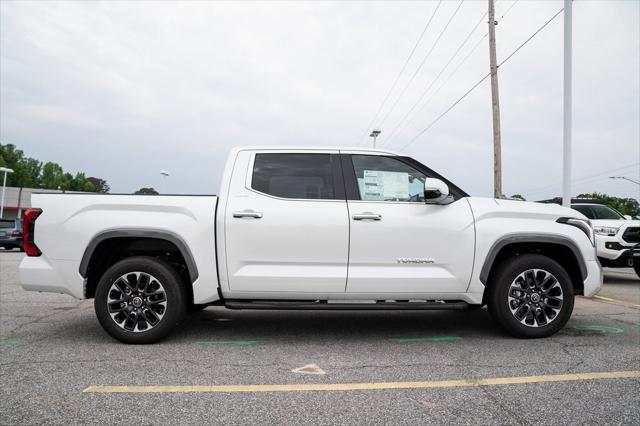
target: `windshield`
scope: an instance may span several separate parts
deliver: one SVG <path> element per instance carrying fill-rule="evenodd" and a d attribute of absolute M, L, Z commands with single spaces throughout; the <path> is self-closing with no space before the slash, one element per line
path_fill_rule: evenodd
<path fill-rule="evenodd" d="M 624 217 L 614 209 L 604 205 L 572 205 L 573 209 L 578 211 L 586 216 L 588 219 L 593 219 L 624 220 Z"/>

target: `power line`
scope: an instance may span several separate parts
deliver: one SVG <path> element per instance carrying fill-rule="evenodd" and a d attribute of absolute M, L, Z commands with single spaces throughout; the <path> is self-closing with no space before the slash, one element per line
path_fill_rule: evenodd
<path fill-rule="evenodd" d="M 571 183 L 580 184 L 585 183 L 593 179 L 601 179 L 605 175 L 627 169 L 639 167 L 640 163 L 634 163 L 629 165 L 607 170 L 597 173 L 590 175 L 585 176 L 578 178 L 572 179 Z M 561 186 L 561 183 L 556 183 L 548 185 L 539 187 L 523 191 L 521 192 L 529 194 L 532 193 L 537 193 L 541 192 Z"/>
<path fill-rule="evenodd" d="M 420 113 L 440 91 L 451 79 L 481 44 L 488 35 L 487 31 L 476 43 L 463 59 L 458 64 L 455 68 L 447 77 L 443 83 L 431 94 L 419 109 L 407 123 L 402 127 L 406 127 L 418 117 Z M 500 23 L 519 0 L 515 0 L 506 10 L 497 21 Z M 389 138 L 384 140 L 381 145 L 388 142 L 391 143 L 393 138 L 398 134 L 393 135 L 394 130 Z M 486 12 L 482 17 L 486 16 Z M 498 0 L 494 3 L 497 4 Z"/>
<path fill-rule="evenodd" d="M 414 121 L 420 114 L 420 113 L 440 91 L 446 85 L 462 66 L 466 61 L 475 51 L 488 35 L 486 32 L 478 41 L 470 51 L 456 67 L 448 76 L 445 80 L 427 99 L 412 118 L 410 119 L 404 127 Z"/>
<path fill-rule="evenodd" d="M 487 15 L 487 12 L 485 12 L 468 34 L 441 70 L 422 93 L 418 99 L 403 117 L 385 140 L 380 144 L 382 145 L 388 141 L 391 141 L 399 128 L 400 128 L 407 118 L 424 98 L 429 91 L 442 75 L 471 37 L 472 35 Z"/>
<path fill-rule="evenodd" d="M 500 17 L 497 21 L 499 23 L 508 13 L 515 5 L 519 0 L 514 0 L 513 2 Z M 494 3 L 497 4 L 497 1 Z"/>
<path fill-rule="evenodd" d="M 440 0 L 431 15 L 423 29 L 420 35 L 416 41 L 409 55 L 405 61 L 394 82 L 387 93 L 381 104 L 373 118 L 369 124 L 365 133 L 365 134 L 360 141 L 360 144 L 367 135 L 372 125 L 373 125 L 396 86 L 401 76 L 405 70 L 409 62 L 429 27 L 434 17 L 442 2 L 442 0 Z"/>
<path fill-rule="evenodd" d="M 405 149 L 430 129 L 443 117 L 465 98 L 469 94 L 491 75 L 488 73 L 474 85 L 449 107 L 426 127 L 399 150 L 401 151 Z M 562 8 L 528 38 L 513 51 L 503 60 L 498 64 L 498 68 L 506 62 L 549 24 L 561 13 L 563 12 L 564 8 Z"/>
<path fill-rule="evenodd" d="M 519 46 L 500 63 L 499 65 L 501 65 L 507 61 L 525 45 L 547 26 L 550 23 L 561 13 L 565 10 L 562 8 L 543 25 Z"/>
<path fill-rule="evenodd" d="M 381 127 L 389 116 L 393 111 L 399 102 L 402 97 L 426 62 L 442 37 L 446 31 L 452 21 L 457 14 L 465 0 L 461 0 L 453 13 L 440 33 L 418 67 L 397 98 L 392 106 L 387 112 L 378 126 Z"/>

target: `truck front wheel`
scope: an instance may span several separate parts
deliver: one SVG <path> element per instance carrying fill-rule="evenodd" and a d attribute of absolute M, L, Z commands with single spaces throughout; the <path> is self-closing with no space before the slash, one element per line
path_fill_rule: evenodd
<path fill-rule="evenodd" d="M 153 343 L 167 336 L 184 318 L 187 307 L 186 292 L 179 275 L 167 262 L 151 257 L 137 256 L 120 261 L 109 268 L 103 275 L 97 285 L 94 302 L 95 311 L 100 324 L 111 336 L 125 343 L 142 344 Z"/>
<path fill-rule="evenodd" d="M 519 338 L 535 338 L 546 337 L 554 334 L 564 326 L 571 316 L 574 304 L 574 294 L 571 279 L 562 266 L 548 257 L 536 254 L 524 254 L 509 259 L 501 264 L 492 276 L 487 301 L 490 314 L 506 331 Z"/>

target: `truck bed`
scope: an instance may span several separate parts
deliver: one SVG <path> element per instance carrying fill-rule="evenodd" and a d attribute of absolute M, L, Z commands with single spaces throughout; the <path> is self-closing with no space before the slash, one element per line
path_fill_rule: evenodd
<path fill-rule="evenodd" d="M 139 236 L 141 229 L 149 239 L 165 237 L 185 251 L 184 257 L 189 258 L 195 269 L 192 273 L 194 280 L 194 301 L 201 302 L 218 300 L 215 248 L 215 217 L 218 197 L 211 195 L 180 195 L 62 194 L 36 194 L 32 195 L 32 206 L 43 210 L 35 225 L 35 243 L 43 254 L 38 257 L 25 257 L 22 264 L 28 268 L 21 268 L 21 279 L 25 289 L 39 291 L 54 291 L 71 295 L 78 298 L 85 298 L 86 271 L 82 271 L 82 266 L 105 235 L 112 235 L 115 231 L 125 237 L 128 228 L 135 229 Z"/>

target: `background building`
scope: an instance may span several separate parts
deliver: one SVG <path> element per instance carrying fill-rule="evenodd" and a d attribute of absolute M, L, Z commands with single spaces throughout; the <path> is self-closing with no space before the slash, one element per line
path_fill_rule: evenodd
<path fill-rule="evenodd" d="M 59 190 L 52 190 L 33 188 L 28 188 L 6 187 L 4 202 L 3 217 L 0 219 L 13 219 L 21 217 L 25 210 L 31 207 L 31 196 L 33 192 L 44 193 L 61 193 L 66 192 Z M 67 192 L 74 192 L 76 191 L 65 191 Z"/>

